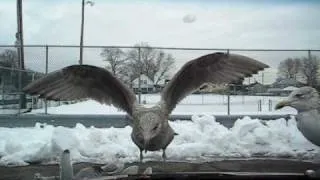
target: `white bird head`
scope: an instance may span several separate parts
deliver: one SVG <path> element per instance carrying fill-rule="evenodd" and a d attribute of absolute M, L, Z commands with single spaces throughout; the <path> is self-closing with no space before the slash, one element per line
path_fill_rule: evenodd
<path fill-rule="evenodd" d="M 159 134 L 162 128 L 164 122 L 166 122 L 161 119 L 161 116 L 154 112 L 147 112 L 149 111 L 141 113 L 138 121 L 139 123 L 139 127 L 141 130 L 144 142 L 143 142 L 145 147 L 147 147 L 149 144 L 150 140 Z"/>
<path fill-rule="evenodd" d="M 319 107 L 319 95 L 316 89 L 313 88 L 308 86 L 305 86 L 293 91 L 286 99 L 280 102 L 276 105 L 275 109 L 280 109 L 286 106 L 289 106 L 294 108 L 299 112 L 307 111 L 308 110 L 315 109 Z"/>

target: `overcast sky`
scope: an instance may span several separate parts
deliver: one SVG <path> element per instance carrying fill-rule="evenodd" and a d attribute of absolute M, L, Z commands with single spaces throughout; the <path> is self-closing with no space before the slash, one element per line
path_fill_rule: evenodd
<path fill-rule="evenodd" d="M 86 5 L 85 12 L 84 45 L 133 45 L 140 42 L 147 42 L 152 46 L 179 47 L 208 48 L 251 48 L 258 49 L 262 48 L 281 49 L 320 49 L 320 2 L 308 0 L 299 1 L 295 0 L 244 1 L 240 0 L 235 1 L 193 0 L 177 0 L 173 2 L 169 0 L 139 0 L 94 0 L 94 6 Z M 80 33 L 81 0 L 23 0 L 24 34 L 25 44 L 57 44 L 78 45 Z M 0 0 L 0 44 L 13 44 L 15 40 L 16 24 L 16 0 Z M 308 55 L 306 52 L 235 52 L 241 54 L 248 55 L 272 66 L 272 68 L 265 71 L 265 82 L 270 83 L 275 77 L 275 69 L 280 61 L 287 57 Z M 54 69 L 76 63 L 79 56 L 78 49 L 72 49 L 64 50 L 56 48 L 50 50 L 50 68 Z M 44 50 L 39 48 L 26 48 L 26 65 L 34 69 L 44 68 Z M 176 68 L 180 67 L 187 61 L 213 51 L 167 51 L 177 58 Z M 104 64 L 99 56 L 100 49 L 86 50 L 84 59 L 85 63 L 100 65 Z"/>

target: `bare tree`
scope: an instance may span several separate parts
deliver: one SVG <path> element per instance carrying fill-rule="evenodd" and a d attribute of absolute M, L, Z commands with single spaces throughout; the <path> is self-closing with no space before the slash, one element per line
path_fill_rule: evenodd
<path fill-rule="evenodd" d="M 302 65 L 301 60 L 298 58 L 288 58 L 280 62 L 278 69 L 278 76 L 281 78 L 287 78 L 285 79 L 291 78 L 296 79 L 298 75 Z"/>
<path fill-rule="evenodd" d="M 302 58 L 301 61 L 302 62 L 301 71 L 300 71 L 302 75 L 305 79 L 308 86 L 310 86 L 314 87 L 318 86 L 318 75 L 319 67 L 320 63 L 318 57 L 312 55 L 310 59 L 305 57 Z"/>
<path fill-rule="evenodd" d="M 104 59 L 102 60 L 107 62 L 106 70 L 107 68 L 111 73 L 130 86 L 131 86 L 131 82 L 133 81 L 131 77 L 132 70 L 130 69 L 128 69 L 127 58 L 128 60 L 126 53 L 120 49 L 118 48 L 104 48 L 100 54 L 100 57 L 101 55 Z"/>
<path fill-rule="evenodd" d="M 103 61 L 107 61 L 106 69 L 107 69 L 113 74 L 127 84 L 131 86 L 131 82 L 137 77 L 139 76 L 139 72 L 136 67 L 137 65 L 136 61 L 132 62 L 128 62 L 129 52 L 125 52 L 118 48 L 104 48 L 100 54 L 101 57 L 103 57 Z"/>
<path fill-rule="evenodd" d="M 19 64 L 18 55 L 16 51 L 10 49 L 6 49 L 1 53 L 0 54 L 0 73 L 1 79 L 3 83 L 13 83 L 16 81 L 17 81 L 18 76 L 17 72 L 13 70 L 14 69 L 18 68 L 19 66 Z M 9 69 L 6 68 L 11 68 Z"/>
<path fill-rule="evenodd" d="M 133 80 L 140 76 L 140 74 L 144 74 L 150 78 L 154 83 L 155 85 L 167 77 L 169 72 L 174 65 L 174 60 L 173 56 L 162 51 L 154 49 L 147 44 L 143 42 L 135 45 L 135 48 L 125 52 L 118 48 L 105 48 L 100 54 L 108 64 L 106 68 L 123 81 L 127 84 L 132 85 Z"/>
<path fill-rule="evenodd" d="M 155 65 L 150 73 L 150 77 L 153 77 L 153 79 L 152 79 L 155 84 L 158 84 L 161 80 L 165 79 L 168 75 L 168 73 L 174 66 L 174 59 L 172 55 L 170 54 L 165 54 L 164 52 L 160 51 L 158 56 L 154 65 Z"/>
<path fill-rule="evenodd" d="M 0 55 L 0 66 L 14 68 L 18 68 L 19 66 L 19 61 L 17 52 L 14 50 L 9 49 L 5 49 Z"/>
<path fill-rule="evenodd" d="M 2 83 L 6 85 L 11 85 L 15 86 L 18 91 L 19 83 L 19 71 L 16 69 L 20 69 L 19 65 L 19 61 L 18 54 L 16 50 L 6 49 L 1 53 L 0 54 L 0 75 Z M 24 86 L 31 82 L 34 75 L 34 79 L 38 78 L 44 74 L 40 73 L 27 69 L 27 71 L 22 72 L 22 77 L 21 75 L 22 80 L 21 85 Z"/>
<path fill-rule="evenodd" d="M 154 83 L 155 84 L 157 84 L 166 77 L 173 66 L 174 64 L 174 59 L 172 55 L 164 52 L 163 51 L 154 49 L 151 47 L 146 43 L 135 44 L 136 47 L 143 47 L 141 48 L 140 49 L 140 59 L 139 56 L 139 48 L 135 48 L 128 52 L 127 55 L 129 62 L 129 67 L 133 68 L 135 73 L 132 73 L 133 77 L 137 77 L 141 74 L 144 74 L 150 78 Z"/>
<path fill-rule="evenodd" d="M 120 76 L 118 75 L 120 74 L 122 69 L 121 66 L 123 66 L 126 60 L 125 54 L 121 49 L 117 48 L 104 48 L 100 54 L 104 59 L 102 60 L 105 61 L 108 63 L 106 67 L 109 71 L 116 76 Z"/>

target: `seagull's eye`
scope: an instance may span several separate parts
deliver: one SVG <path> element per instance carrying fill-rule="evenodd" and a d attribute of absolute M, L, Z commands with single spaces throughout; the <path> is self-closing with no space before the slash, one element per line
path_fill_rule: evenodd
<path fill-rule="evenodd" d="M 156 130 L 158 127 L 158 125 L 157 125 L 151 130 Z"/>
<path fill-rule="evenodd" d="M 295 97 L 299 98 L 303 97 L 303 94 L 296 94 Z"/>

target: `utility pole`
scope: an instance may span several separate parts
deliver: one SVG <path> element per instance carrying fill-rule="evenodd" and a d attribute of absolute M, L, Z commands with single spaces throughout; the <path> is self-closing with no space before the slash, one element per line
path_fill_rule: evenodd
<path fill-rule="evenodd" d="M 90 4 L 88 5 L 93 6 L 95 3 L 93 1 L 89 1 L 89 0 L 88 1 L 82 0 L 81 11 L 81 25 L 80 40 L 80 51 L 79 64 L 82 65 L 83 63 L 83 44 L 84 24 L 85 6 L 86 4 Z"/>
<path fill-rule="evenodd" d="M 23 33 L 23 29 L 22 6 L 22 0 L 17 0 L 17 38 L 16 36 L 19 46 L 19 51 L 17 52 L 20 52 L 20 67 L 23 71 L 25 69 L 24 62 L 24 48 Z"/>
<path fill-rule="evenodd" d="M 16 39 L 17 51 L 19 59 L 19 67 L 20 71 L 18 72 L 19 74 L 19 83 L 18 88 L 20 93 L 19 104 L 19 114 L 21 109 L 25 109 L 26 107 L 26 96 L 23 92 L 22 94 L 22 70 L 26 69 L 25 68 L 24 59 L 24 51 L 23 32 L 23 25 L 22 4 L 22 0 L 17 0 L 17 28 Z"/>
<path fill-rule="evenodd" d="M 83 64 L 83 39 L 84 23 L 84 12 L 85 0 L 82 0 L 82 9 L 81 14 L 82 12 L 81 17 L 81 27 L 80 42 L 80 56 L 79 63 L 80 65 Z"/>

